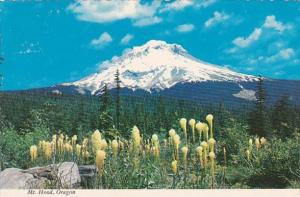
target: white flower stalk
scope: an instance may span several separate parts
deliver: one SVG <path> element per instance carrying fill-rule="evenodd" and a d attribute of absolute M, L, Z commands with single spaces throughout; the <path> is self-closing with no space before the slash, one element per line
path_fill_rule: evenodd
<path fill-rule="evenodd" d="M 201 169 L 202 168 L 204 168 L 203 161 L 203 147 L 202 146 L 198 146 L 196 149 L 197 154 L 199 159 Z"/>
<path fill-rule="evenodd" d="M 37 147 L 38 146 L 34 145 L 30 147 L 30 151 L 31 161 L 34 162 L 36 160 L 37 156 Z"/>
<path fill-rule="evenodd" d="M 259 138 L 256 138 L 255 141 L 256 150 L 258 151 L 260 147 L 260 142 Z"/>
<path fill-rule="evenodd" d="M 210 138 L 213 138 L 213 115 L 212 114 L 208 114 L 206 117 L 206 119 L 209 124 L 210 130 L 209 128 L 210 132 Z"/>
<path fill-rule="evenodd" d="M 113 140 L 111 144 L 111 146 L 114 157 L 115 159 L 117 157 L 119 146 L 119 144 L 117 140 Z"/>
<path fill-rule="evenodd" d="M 211 138 L 208 140 L 209 149 L 210 151 L 214 151 L 214 147 L 216 143 L 215 139 Z"/>
<path fill-rule="evenodd" d="M 191 119 L 190 121 L 189 119 L 189 126 L 191 127 L 192 133 L 192 138 L 194 144 L 195 142 L 195 129 L 196 123 L 195 119 Z"/>
<path fill-rule="evenodd" d="M 207 158 L 208 146 L 207 142 L 203 141 L 201 144 L 201 145 L 203 149 L 203 162 L 204 160 L 203 164 L 204 162 L 204 167 L 208 166 L 207 165 Z"/>
<path fill-rule="evenodd" d="M 180 126 L 183 131 L 186 143 L 187 145 L 187 119 L 183 118 L 181 118 L 180 121 Z"/>
<path fill-rule="evenodd" d="M 201 143 L 202 138 L 202 134 L 204 130 L 204 125 L 205 127 L 204 123 L 200 122 L 199 121 L 196 125 L 196 129 L 198 133 L 199 139 L 199 143 Z"/>

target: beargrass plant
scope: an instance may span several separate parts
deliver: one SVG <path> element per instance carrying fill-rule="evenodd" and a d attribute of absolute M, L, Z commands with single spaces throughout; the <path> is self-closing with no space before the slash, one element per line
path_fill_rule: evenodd
<path fill-rule="evenodd" d="M 297 182 L 297 167 L 299 167 L 299 145 L 295 140 L 300 138 L 296 134 L 294 139 L 283 141 L 279 139 L 270 139 L 263 136 L 249 136 L 242 125 L 232 121 L 230 128 L 225 129 L 222 137 L 218 137 L 217 130 L 213 131 L 214 126 L 213 117 L 210 113 L 205 117 L 206 121 L 193 119 L 187 122 L 185 118 L 179 120 L 179 130 L 171 128 L 165 135 L 156 132 L 149 138 L 144 136 L 137 126 L 132 127 L 130 137 L 116 136 L 112 139 L 106 139 L 105 132 L 97 130 L 89 135 L 79 138 L 75 135 L 70 137 L 60 133 L 35 139 L 35 141 L 27 146 L 28 161 L 32 166 L 55 163 L 66 161 L 73 161 L 80 165 L 92 164 L 96 166 L 97 172 L 94 178 L 82 186 L 86 188 L 128 189 L 141 188 L 237 188 L 282 187 L 286 187 L 290 184 Z"/>

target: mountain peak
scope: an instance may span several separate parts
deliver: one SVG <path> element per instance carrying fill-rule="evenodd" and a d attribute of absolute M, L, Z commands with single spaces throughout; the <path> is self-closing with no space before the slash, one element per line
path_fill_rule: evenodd
<path fill-rule="evenodd" d="M 143 45 L 143 46 L 154 47 L 162 45 L 166 45 L 168 44 L 164 41 L 160 40 L 150 40 Z"/>
<path fill-rule="evenodd" d="M 134 47 L 131 52 L 137 53 L 146 52 L 146 53 L 150 51 L 160 50 L 167 50 L 170 52 L 176 53 L 179 54 L 183 54 L 187 52 L 181 45 L 175 44 L 170 44 L 164 41 L 160 40 L 149 40 L 149 41 L 144 44 L 145 45 Z"/>
<path fill-rule="evenodd" d="M 87 77 L 73 83 L 62 84 L 65 85 L 74 85 L 90 91 L 94 94 L 104 87 L 103 86 L 107 84 L 109 88 L 114 88 L 114 75 L 118 69 L 120 74 L 121 86 L 129 88 L 133 90 L 142 89 L 151 92 L 153 89 L 159 91 L 173 86 L 179 83 L 211 81 L 229 81 L 233 82 L 250 81 L 256 80 L 256 77 L 242 74 L 211 64 L 202 61 L 188 54 L 188 53 L 181 45 L 175 44 L 168 44 L 167 42 L 159 40 L 151 40 L 141 46 L 138 46 L 128 50 L 119 57 L 115 57 L 109 61 L 105 61 L 99 65 L 104 69 Z"/>

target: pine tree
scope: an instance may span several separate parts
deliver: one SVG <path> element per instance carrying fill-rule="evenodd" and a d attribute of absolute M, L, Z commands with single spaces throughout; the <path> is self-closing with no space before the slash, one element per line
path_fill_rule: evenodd
<path fill-rule="evenodd" d="M 111 113 L 111 109 L 110 104 L 111 104 L 111 100 L 108 89 L 107 84 L 105 84 L 105 85 L 101 91 L 100 102 L 100 106 L 98 122 L 98 128 L 101 129 L 109 129 L 112 125 L 113 121 Z"/>
<path fill-rule="evenodd" d="M 115 81 L 116 91 L 115 96 L 116 118 L 116 127 L 119 128 L 120 114 L 121 103 L 120 102 L 120 91 L 121 87 L 120 86 L 121 83 L 120 76 L 118 68 L 115 75 Z"/>
<path fill-rule="evenodd" d="M 104 111 L 107 111 L 109 107 L 110 103 L 110 96 L 108 90 L 107 84 L 106 83 L 101 91 L 100 102 L 100 113 Z"/>
<path fill-rule="evenodd" d="M 266 91 L 264 87 L 263 79 L 260 75 L 257 85 L 256 96 L 255 108 L 254 106 L 253 112 L 252 110 L 249 115 L 249 121 L 248 119 L 250 133 L 255 135 L 262 136 L 267 136 L 268 120 L 266 102 Z"/>
<path fill-rule="evenodd" d="M 289 101 L 289 97 L 287 96 L 283 96 L 280 100 L 279 99 L 275 105 L 274 105 L 272 113 L 272 127 L 275 133 L 278 137 L 283 138 L 291 137 L 293 133 L 292 131 L 295 126 L 296 122 L 296 114 L 293 109 Z"/>

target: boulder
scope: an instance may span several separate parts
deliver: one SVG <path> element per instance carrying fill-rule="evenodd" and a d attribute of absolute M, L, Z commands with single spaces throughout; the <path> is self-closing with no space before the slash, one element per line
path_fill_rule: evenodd
<path fill-rule="evenodd" d="M 60 181 L 61 186 L 64 188 L 71 188 L 77 184 L 80 183 L 81 179 L 78 167 L 76 163 L 72 162 L 64 162 L 62 163 L 57 165 L 58 177 Z"/>
<path fill-rule="evenodd" d="M 79 170 L 77 164 L 73 162 L 64 162 L 59 164 L 42 167 L 38 167 L 30 168 L 26 170 L 15 168 L 8 168 L 1 172 L 0 173 L 0 189 L 46 189 L 47 186 L 58 188 L 74 188 L 81 180 Z"/>
<path fill-rule="evenodd" d="M 8 168 L 1 172 L 0 173 L 0 189 L 37 189 L 45 187 L 46 179 L 42 177 L 34 177 L 32 174 L 28 173 L 23 173 L 21 169 L 13 168 Z"/>

